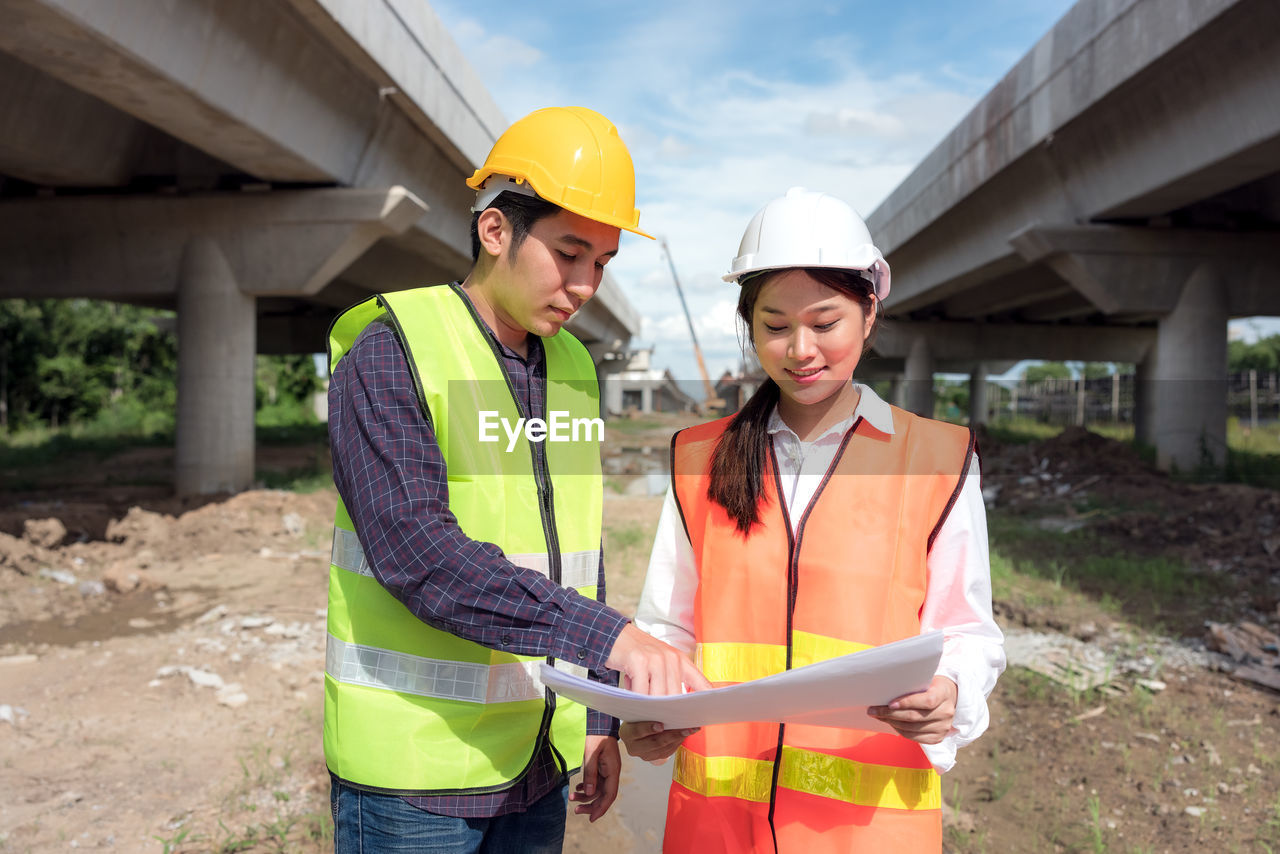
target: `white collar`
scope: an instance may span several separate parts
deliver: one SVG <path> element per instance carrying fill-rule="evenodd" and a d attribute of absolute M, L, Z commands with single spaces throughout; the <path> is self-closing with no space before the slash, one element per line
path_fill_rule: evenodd
<path fill-rule="evenodd" d="M 871 387 L 864 384 L 854 383 L 859 393 L 859 400 L 852 415 L 829 428 L 812 441 L 819 442 L 833 435 L 842 436 L 856 420 L 860 417 L 879 432 L 889 435 L 895 434 L 891 407 L 874 392 Z M 767 430 L 770 434 L 787 433 L 799 440 L 796 435 L 779 416 L 776 405 L 769 416 Z"/>

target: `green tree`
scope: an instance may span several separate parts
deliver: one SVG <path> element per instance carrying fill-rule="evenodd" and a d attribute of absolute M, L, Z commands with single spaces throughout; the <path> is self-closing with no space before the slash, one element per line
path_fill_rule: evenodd
<path fill-rule="evenodd" d="M 8 299 L 0 301 L 0 429 L 8 429 L 11 425 L 20 425 L 26 421 L 29 408 L 38 391 L 38 381 L 36 377 L 36 359 L 41 338 L 40 311 L 39 306 L 24 300 Z"/>
<path fill-rule="evenodd" d="M 1228 371 L 1234 373 L 1255 370 L 1261 373 L 1269 373 L 1277 371 L 1280 366 L 1280 333 L 1249 343 L 1241 341 L 1229 341 L 1228 346 Z"/>
<path fill-rule="evenodd" d="M 114 407 L 153 419 L 162 412 L 171 422 L 176 380 L 176 341 L 158 322 L 164 312 L 92 300 L 6 300 L 0 303 L 0 404 L 4 427 L 11 429 L 43 423 L 53 427 L 92 420 Z"/>
<path fill-rule="evenodd" d="M 257 357 L 255 373 L 255 401 L 257 409 L 280 403 L 309 403 L 311 396 L 320 386 L 313 359 L 310 355 L 261 355 Z"/>
<path fill-rule="evenodd" d="M 1071 369 L 1063 362 L 1042 362 L 1042 363 L 1029 365 L 1025 368 L 1023 377 L 1026 382 L 1036 382 L 1046 379 L 1064 379 L 1072 377 Z"/>

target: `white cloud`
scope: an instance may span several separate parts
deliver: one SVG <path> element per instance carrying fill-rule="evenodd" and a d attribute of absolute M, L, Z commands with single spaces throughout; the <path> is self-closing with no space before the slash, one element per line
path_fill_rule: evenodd
<path fill-rule="evenodd" d="M 721 281 L 749 219 L 761 205 L 795 185 L 833 192 L 867 216 L 969 109 L 991 83 L 956 70 L 975 67 L 975 54 L 1021 56 L 1032 44 L 963 46 L 958 54 L 933 56 L 928 66 L 901 67 L 887 29 L 873 29 L 865 14 L 852 15 L 838 5 L 814 3 L 789 11 L 770 3 L 654 2 L 643 7 L 617 7 L 606 20 L 581 14 L 576 4 L 496 4 L 481 23 L 471 7 L 450 7 L 454 0 L 433 3 L 504 113 L 513 119 L 541 106 L 578 103 L 599 110 L 616 123 L 635 160 L 641 227 L 667 239 L 710 371 L 715 375 L 742 359 L 733 319 L 737 286 Z M 610 270 L 645 322 L 637 344 L 655 344 L 654 365 L 671 368 L 678 378 L 697 378 L 696 364 L 665 256 L 656 243 L 626 234 Z M 909 38 L 935 26 L 918 15 Z M 1021 4 L 1008 6 L 1004 14 L 1023 14 Z"/>
<path fill-rule="evenodd" d="M 545 56 L 542 51 L 505 33 L 490 33 L 478 22 L 472 19 L 463 19 L 452 31 L 453 37 L 464 49 L 470 61 L 474 66 L 485 69 L 488 74 L 504 74 L 513 69 L 528 69 L 539 63 Z"/>

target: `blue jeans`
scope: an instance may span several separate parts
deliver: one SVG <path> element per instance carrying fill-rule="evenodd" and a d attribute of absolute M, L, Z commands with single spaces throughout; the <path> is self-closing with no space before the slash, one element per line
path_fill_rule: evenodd
<path fill-rule="evenodd" d="M 488 818 L 460 818 L 438 815 L 411 806 L 399 797 L 367 793 L 332 780 L 331 807 L 335 828 L 335 854 L 383 854 L 387 852 L 409 852 L 427 854 L 558 854 L 562 851 L 567 809 L 568 785 L 564 785 L 535 802 L 527 811 Z"/>

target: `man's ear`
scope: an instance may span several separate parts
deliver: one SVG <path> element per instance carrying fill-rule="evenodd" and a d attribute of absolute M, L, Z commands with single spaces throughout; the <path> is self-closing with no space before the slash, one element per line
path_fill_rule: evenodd
<path fill-rule="evenodd" d="M 510 224 L 504 214 L 496 208 L 490 207 L 480 213 L 477 222 L 477 234 L 482 250 L 495 258 L 501 255 L 504 249 L 509 243 L 511 231 Z"/>

